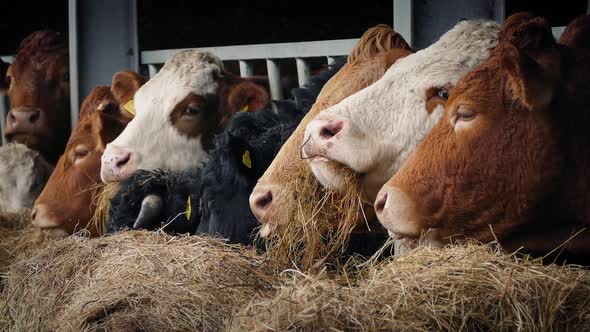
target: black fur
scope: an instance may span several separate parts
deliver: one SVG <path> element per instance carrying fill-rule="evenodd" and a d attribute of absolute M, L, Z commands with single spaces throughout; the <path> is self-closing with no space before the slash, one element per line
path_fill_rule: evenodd
<path fill-rule="evenodd" d="M 255 113 L 240 113 L 233 117 L 223 133 L 217 136 L 214 140 L 209 160 L 205 166 L 180 172 L 148 171 L 139 171 L 121 184 L 122 189 L 112 198 L 109 210 L 110 221 L 109 232 L 114 232 L 132 228 L 139 212 L 142 201 L 147 195 L 154 194 L 162 198 L 164 206 L 158 219 L 149 225 L 148 229 L 158 229 L 163 227 L 164 231 L 172 233 L 209 234 L 221 236 L 233 243 L 251 244 L 258 222 L 251 212 L 248 201 L 249 196 L 257 181 L 269 166 L 283 144 L 295 129 L 303 117 L 312 106 L 325 83 L 344 65 L 346 59 L 340 59 L 329 70 L 311 78 L 310 83 L 305 87 L 292 90 L 293 100 L 273 101 L 273 106 Z M 191 214 L 189 221 L 186 216 L 187 202 L 189 194 L 191 198 Z M 250 163 L 244 161 L 245 151 L 248 151 Z"/>

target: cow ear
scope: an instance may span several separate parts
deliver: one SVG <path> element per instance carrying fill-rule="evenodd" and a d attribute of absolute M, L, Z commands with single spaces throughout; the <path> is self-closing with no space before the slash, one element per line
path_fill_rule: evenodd
<path fill-rule="evenodd" d="M 7 79 L 7 73 L 9 65 L 0 59 L 0 94 L 1 94 L 5 93 L 8 89 L 9 87 L 9 83 Z"/>
<path fill-rule="evenodd" d="M 506 20 L 498 34 L 498 38 L 499 42 L 509 42 L 520 49 L 527 50 L 532 50 L 536 49 L 549 48 L 556 44 L 556 43 L 551 30 L 551 26 L 548 21 L 543 18 L 527 12 L 520 12 L 512 15 L 508 18 Z"/>
<path fill-rule="evenodd" d="M 558 78 L 555 73 L 558 72 L 559 64 L 552 64 L 549 66 L 543 66 L 511 44 L 501 46 L 497 51 L 501 52 L 501 66 L 506 78 L 506 85 L 507 93 L 512 96 L 513 100 L 521 103 L 523 107 L 529 110 L 534 110 L 545 109 L 552 101 Z M 547 68 L 554 67 L 550 70 Z"/>
<path fill-rule="evenodd" d="M 132 100 L 136 92 L 147 80 L 146 78 L 139 74 L 135 72 L 131 71 L 120 71 L 115 74 L 112 79 L 111 89 L 115 97 L 120 104 L 124 105 L 131 100 Z"/>
<path fill-rule="evenodd" d="M 392 49 L 403 49 L 412 51 L 412 49 L 399 33 L 395 32 L 389 25 L 381 24 L 367 30 L 361 37 L 353 49 L 350 53 L 348 60 L 350 62 L 372 58 L 379 53 L 388 51 Z"/>
<path fill-rule="evenodd" d="M 255 112 L 260 110 L 266 106 L 269 100 L 267 92 L 259 85 L 247 79 L 240 79 L 230 87 L 228 95 L 228 103 L 229 111 L 227 114 L 230 116 L 238 112 L 244 111 Z"/>

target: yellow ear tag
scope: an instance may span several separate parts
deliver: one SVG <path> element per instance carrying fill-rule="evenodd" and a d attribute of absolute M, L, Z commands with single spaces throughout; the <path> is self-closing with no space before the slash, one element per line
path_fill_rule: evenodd
<path fill-rule="evenodd" d="M 242 162 L 246 167 L 251 169 L 252 167 L 252 163 L 250 158 L 250 154 L 249 150 L 246 150 L 243 155 L 242 158 Z"/>
<path fill-rule="evenodd" d="M 237 112 L 247 112 L 249 110 L 249 106 L 247 105 L 245 105 L 242 109 Z"/>
<path fill-rule="evenodd" d="M 190 219 L 192 211 L 191 200 L 191 196 L 189 195 L 187 200 L 187 204 L 186 208 L 185 213 L 187 220 L 188 221 L 190 221 Z"/>
<path fill-rule="evenodd" d="M 123 107 L 126 111 L 134 116 L 135 116 L 136 112 L 135 114 L 134 100 L 132 99 L 126 103 Z"/>

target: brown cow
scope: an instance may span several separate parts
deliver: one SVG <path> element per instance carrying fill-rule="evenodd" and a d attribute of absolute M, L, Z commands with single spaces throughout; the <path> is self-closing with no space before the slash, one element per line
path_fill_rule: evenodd
<path fill-rule="evenodd" d="M 111 88 L 104 86 L 95 87 L 84 101 L 81 108 L 80 119 L 69 140 L 64 154 L 60 157 L 55 170 L 41 194 L 37 200 L 32 213 L 33 224 L 43 230 L 50 236 L 56 238 L 62 237 L 87 227 L 96 207 L 92 199 L 97 183 L 100 183 L 100 161 L 106 145 L 117 137 L 133 117 L 129 110 L 129 102 L 141 85 L 145 83 L 146 79 L 134 72 L 123 71 L 114 75 Z M 91 235 L 99 235 L 100 231 L 95 225 L 88 229 Z"/>
<path fill-rule="evenodd" d="M 253 212 L 259 221 L 265 224 L 261 232 L 262 237 L 266 236 L 277 226 L 272 217 L 274 209 L 288 209 L 293 206 L 296 199 L 296 193 L 288 192 L 284 189 L 291 183 L 304 180 L 292 175 L 301 174 L 300 169 L 309 167 L 300 156 L 300 148 L 306 125 L 321 111 L 335 104 L 377 81 L 395 61 L 412 53 L 411 49 L 402 37 L 384 24 L 367 30 L 349 56 L 347 64 L 333 77 L 324 86 L 316 102 L 292 135 L 282 147 L 270 166 L 258 182 L 250 198 L 250 205 Z"/>
<path fill-rule="evenodd" d="M 589 255 L 590 249 L 590 234 L 587 229 L 568 241 L 579 230 L 590 227 L 590 180 L 587 173 L 590 165 L 590 51 L 557 45 L 531 45 L 526 52 L 503 40 L 489 59 L 464 77 L 456 86 L 448 101 L 443 118 L 414 152 L 398 173 L 382 189 L 375 204 L 375 209 L 382 224 L 396 237 L 416 238 L 426 229 L 435 229 L 439 240 L 448 241 L 449 236 L 462 235 L 486 242 L 497 238 L 508 249 L 523 248 L 531 253 L 544 254 L 567 242 L 563 249 L 569 254 Z M 545 22 L 545 28 L 528 30 L 531 40 L 550 41 L 550 26 Z"/>
<path fill-rule="evenodd" d="M 12 63 L 5 74 L 0 69 L 0 81 L 7 85 L 11 108 L 6 121 L 5 135 L 8 140 L 25 144 L 31 149 L 39 151 L 46 160 L 54 165 L 62 152 L 69 136 L 70 122 L 70 95 L 68 46 L 66 38 L 62 35 L 52 31 L 36 31 L 23 40 Z"/>
<path fill-rule="evenodd" d="M 583 15 L 575 19 L 568 24 L 559 39 L 559 43 L 571 47 L 590 48 L 590 15 Z"/>

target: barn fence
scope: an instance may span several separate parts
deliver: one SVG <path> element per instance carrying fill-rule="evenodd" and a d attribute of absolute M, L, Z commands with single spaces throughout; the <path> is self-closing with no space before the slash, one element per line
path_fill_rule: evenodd
<path fill-rule="evenodd" d="M 295 59 L 298 82 L 299 87 L 309 82 L 310 72 L 309 59 L 325 57 L 328 64 L 332 63 L 336 57 L 347 55 L 359 39 L 341 39 L 339 40 L 331 40 L 289 43 L 260 44 L 195 48 L 189 48 L 195 50 L 212 52 L 223 61 L 235 61 L 239 62 L 240 77 L 249 77 L 253 75 L 254 71 L 253 61 L 265 59 L 271 98 L 275 100 L 284 98 L 281 80 L 281 72 L 280 61 L 287 59 Z M 156 75 L 163 63 L 178 52 L 188 49 L 173 49 L 146 51 L 140 52 L 140 65 L 146 66 L 150 78 Z M 6 144 L 4 133 L 9 107 L 8 98 L 0 95 L 0 131 L 2 144 Z M 553 27 L 553 34 L 558 39 L 565 27 Z M 14 56 L 0 56 L 4 62 L 11 63 Z M 71 124 L 76 124 L 74 119 Z"/>

